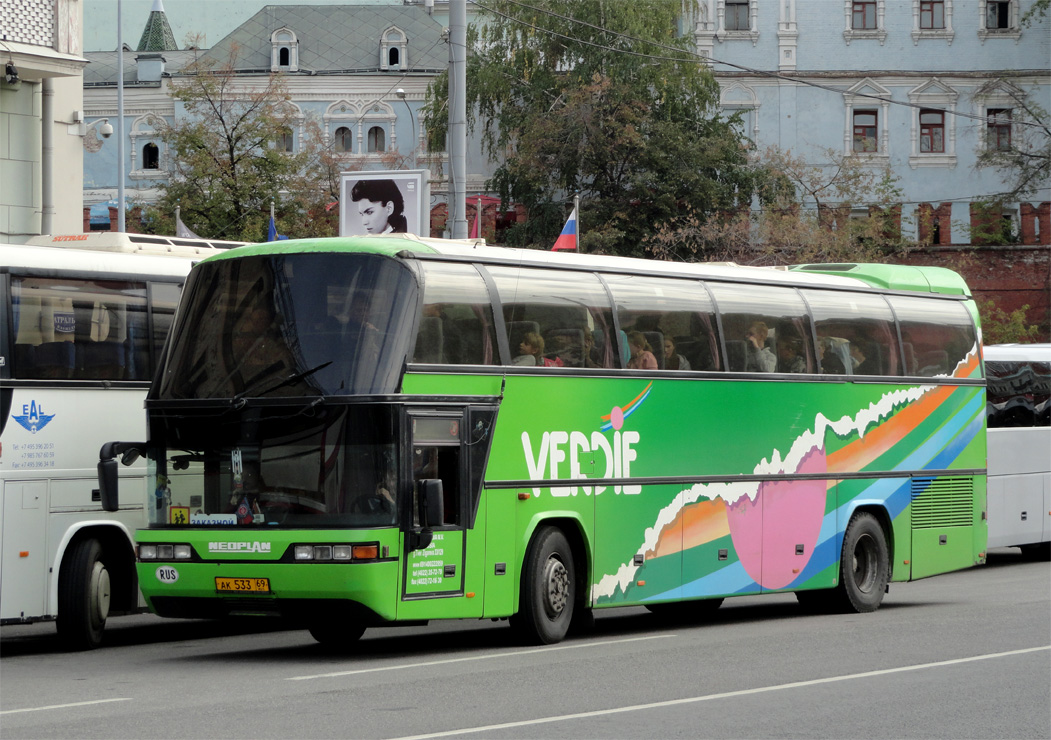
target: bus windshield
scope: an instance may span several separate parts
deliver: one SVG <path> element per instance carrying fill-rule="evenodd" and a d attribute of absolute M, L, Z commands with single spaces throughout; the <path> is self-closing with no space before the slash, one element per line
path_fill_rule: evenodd
<path fill-rule="evenodd" d="M 155 397 L 163 399 L 191 399 L 395 393 L 411 337 L 412 315 L 416 308 L 418 289 L 414 276 L 398 261 L 373 254 L 321 253 L 294 253 L 209 261 L 196 267 L 187 285 L 188 300 L 174 330 L 171 349 Z"/>
<path fill-rule="evenodd" d="M 150 525 L 281 526 L 316 528 L 371 527 L 393 526 L 396 522 L 398 488 L 397 415 L 392 406 L 381 404 L 320 405 L 308 415 L 273 407 L 217 417 L 210 413 L 172 414 L 153 418 L 152 437 L 160 443 L 150 450 L 150 465 L 158 483 L 150 513 Z M 192 439 L 192 446 L 180 441 Z"/>

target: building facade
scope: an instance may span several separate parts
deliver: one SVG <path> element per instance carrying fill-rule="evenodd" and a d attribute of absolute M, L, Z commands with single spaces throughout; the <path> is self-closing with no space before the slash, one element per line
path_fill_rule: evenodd
<path fill-rule="evenodd" d="M 995 169 L 978 167 L 978 156 L 987 148 L 1005 148 L 1030 136 L 1029 125 L 1020 120 L 1023 101 L 1051 110 L 1051 18 L 1037 16 L 1026 26 L 1021 21 L 1034 0 L 696 0 L 689 22 L 699 55 L 710 59 L 721 88 L 723 109 L 739 112 L 758 153 L 773 145 L 818 166 L 830 162 L 829 154 L 854 156 L 880 167 L 889 165 L 902 191 L 902 235 L 935 244 L 968 244 L 990 219 L 1008 219 L 1012 239 L 1025 244 L 1051 244 L 1050 184 L 1046 181 L 1025 200 L 1004 203 L 998 213 L 989 214 L 987 205 L 1012 188 Z"/>
<path fill-rule="evenodd" d="M 31 237 L 46 233 L 77 232 L 81 231 L 82 174 L 82 138 L 85 129 L 82 72 L 86 62 L 81 53 L 82 6 L 79 0 L 24 0 L 0 3 L 0 27 L 3 31 L 0 53 L 4 69 L 0 82 L 0 243 L 23 243 Z"/>
<path fill-rule="evenodd" d="M 449 66 L 447 20 L 428 3 L 377 5 L 266 6 L 209 49 L 176 49 L 166 26 L 164 7 L 156 0 L 137 49 L 124 51 L 124 130 L 126 199 L 132 204 L 153 202 L 159 195 L 158 187 L 172 176 L 167 148 L 160 134 L 164 124 L 180 121 L 184 111 L 170 93 L 196 54 L 221 65 L 235 57 L 236 87 L 245 91 L 261 85 L 272 72 L 281 74 L 293 127 L 281 144 L 294 152 L 302 143 L 309 121 L 320 125 L 329 149 L 340 159 L 344 170 L 422 168 L 431 171 L 432 207 L 443 205 L 448 188 L 448 153 L 428 150 L 421 113 L 429 83 Z M 108 228 L 107 206 L 112 204 L 117 191 L 117 145 L 99 135 L 104 125 L 116 126 L 117 52 L 87 52 L 90 64 L 84 82 L 88 125 L 84 145 L 84 203 L 92 209 L 93 228 Z M 478 145 L 468 147 L 467 192 L 469 198 L 483 192 L 490 169 Z"/>

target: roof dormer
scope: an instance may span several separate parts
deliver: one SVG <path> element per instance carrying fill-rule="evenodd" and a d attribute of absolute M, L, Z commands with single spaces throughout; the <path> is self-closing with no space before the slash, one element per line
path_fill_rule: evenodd
<path fill-rule="evenodd" d="M 395 26 L 390 26 L 382 33 L 380 41 L 380 70 L 396 70 L 408 68 L 407 49 L 407 38 L 405 33 Z"/>
<path fill-rule="evenodd" d="M 286 26 L 273 32 L 271 36 L 272 51 L 271 72 L 298 72 L 298 40 L 294 31 Z"/>

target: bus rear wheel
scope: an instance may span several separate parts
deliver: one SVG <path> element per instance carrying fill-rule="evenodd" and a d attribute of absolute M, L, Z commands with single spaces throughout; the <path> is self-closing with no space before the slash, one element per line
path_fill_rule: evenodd
<path fill-rule="evenodd" d="M 111 593 L 110 576 L 103 558 L 103 549 L 98 540 L 89 538 L 77 542 L 64 559 L 60 572 L 57 628 L 61 638 L 68 648 L 75 650 L 93 649 L 101 645 L 105 624 L 109 613 Z"/>
<path fill-rule="evenodd" d="M 876 517 L 867 512 L 858 512 L 852 518 L 845 532 L 840 564 L 840 583 L 836 588 L 826 591 L 800 592 L 797 596 L 804 605 L 820 606 L 836 612 L 853 612 L 862 613 L 875 611 L 881 604 L 889 579 L 889 549 L 884 531 Z"/>
<path fill-rule="evenodd" d="M 559 642 L 565 637 L 572 621 L 576 597 L 576 578 L 571 547 L 562 531 L 554 527 L 544 527 L 535 534 L 528 549 L 522 576 L 522 591 L 518 613 L 511 618 L 512 626 L 524 641 L 534 644 L 551 644 Z"/>

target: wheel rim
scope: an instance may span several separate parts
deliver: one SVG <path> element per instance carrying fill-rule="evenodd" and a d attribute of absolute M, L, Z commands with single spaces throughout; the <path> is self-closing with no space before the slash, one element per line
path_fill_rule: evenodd
<path fill-rule="evenodd" d="M 867 593 L 873 589 L 877 573 L 877 550 L 875 540 L 870 536 L 866 534 L 860 537 L 855 545 L 853 556 L 853 576 L 854 582 L 859 591 Z"/>
<path fill-rule="evenodd" d="M 568 597 L 570 580 L 568 571 L 562 561 L 553 555 L 547 562 L 544 572 L 544 608 L 549 618 L 555 619 L 562 613 L 567 603 Z"/>
<path fill-rule="evenodd" d="M 92 570 L 89 589 L 89 597 L 90 601 L 89 612 L 92 622 L 96 627 L 104 624 L 108 615 L 110 604 L 110 575 L 102 562 L 95 562 Z"/>

